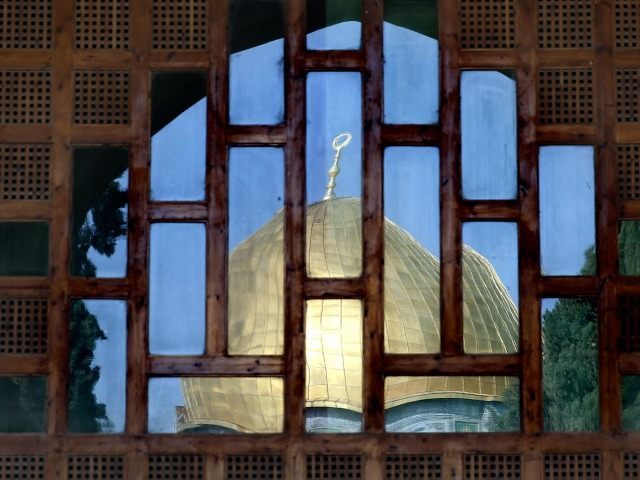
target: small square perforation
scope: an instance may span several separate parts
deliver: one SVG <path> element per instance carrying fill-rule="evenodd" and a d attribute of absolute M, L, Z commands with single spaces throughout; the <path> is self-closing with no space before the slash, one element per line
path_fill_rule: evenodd
<path fill-rule="evenodd" d="M 47 299 L 27 298 L 0 298 L 0 354 L 45 354 L 47 349 L 46 339 L 47 335 Z"/>
<path fill-rule="evenodd" d="M 640 454 L 635 452 L 629 452 L 624 454 L 624 476 L 625 480 L 637 479 L 640 478 Z"/>
<path fill-rule="evenodd" d="M 50 120 L 51 88 L 51 76 L 48 70 L 0 70 L 0 124 L 48 124 Z"/>
<path fill-rule="evenodd" d="M 544 69 L 539 71 L 539 83 L 538 88 L 539 98 L 538 113 L 540 124 L 589 124 L 593 122 L 594 107 L 593 102 L 593 77 L 591 69 L 580 68 L 578 69 Z"/>
<path fill-rule="evenodd" d="M 53 14 L 53 0 L 3 0 L 0 4 L 0 48 L 7 49 L 48 49 L 52 47 Z"/>
<path fill-rule="evenodd" d="M 460 0 L 460 25 L 461 49 L 480 49 L 511 48 L 515 47 L 515 0 Z"/>
<path fill-rule="evenodd" d="M 521 459 L 520 455 L 493 454 L 469 454 L 464 456 L 464 461 L 465 479 L 469 480 L 486 479 L 501 479 L 506 480 L 521 479 Z"/>
<path fill-rule="evenodd" d="M 149 457 L 148 470 L 148 480 L 203 480 L 203 471 L 204 457 L 195 455 L 153 455 Z"/>
<path fill-rule="evenodd" d="M 108 125 L 127 124 L 129 120 L 129 72 L 116 70 L 81 70 L 74 72 L 74 123 L 79 124 L 103 124 Z"/>
<path fill-rule="evenodd" d="M 50 194 L 49 190 L 50 184 L 50 166 L 51 146 L 44 144 L 0 144 L 0 200 L 48 200 Z"/>
<path fill-rule="evenodd" d="M 592 48 L 592 0 L 538 0 L 538 47 L 543 48 Z"/>
<path fill-rule="evenodd" d="M 586 480 L 600 480 L 600 454 L 545 454 L 544 458 L 545 480 L 575 479 Z"/>
<path fill-rule="evenodd" d="M 442 478 L 441 465 L 441 456 L 436 454 L 432 455 L 421 455 L 387 455 L 385 460 L 386 480 L 438 480 Z"/>
<path fill-rule="evenodd" d="M 618 181 L 618 185 L 619 199 L 628 200 L 640 199 L 640 144 L 618 144 L 617 149 Z"/>
<path fill-rule="evenodd" d="M 169 50 L 201 50 L 206 49 L 207 15 L 207 0 L 153 0 L 153 48 Z"/>
<path fill-rule="evenodd" d="M 124 480 L 124 458 L 121 456 L 70 456 L 68 459 L 68 480 Z"/>
<path fill-rule="evenodd" d="M 39 456 L 0 456 L 0 480 L 44 480 L 44 458 Z"/>
<path fill-rule="evenodd" d="M 620 123 L 632 123 L 640 121 L 640 99 L 638 91 L 640 88 L 640 69 L 618 69 L 616 72 L 616 82 L 617 86 L 616 90 L 617 120 Z"/>
<path fill-rule="evenodd" d="M 636 0 L 615 0 L 615 21 L 616 43 L 616 48 L 638 48 L 640 44 L 638 40 L 640 35 L 640 3 Z"/>
<path fill-rule="evenodd" d="M 75 0 L 75 49 L 127 49 L 129 45 L 129 0 Z"/>
<path fill-rule="evenodd" d="M 307 455 L 307 480 L 314 479 L 318 480 L 331 479 L 362 479 L 362 457 L 358 455 L 325 455 L 320 454 L 316 455 Z"/>
<path fill-rule="evenodd" d="M 228 456 L 226 460 L 226 480 L 255 480 L 259 479 L 270 480 L 279 480 L 284 479 L 284 468 L 282 456 L 276 455 L 236 455 L 232 456 Z"/>

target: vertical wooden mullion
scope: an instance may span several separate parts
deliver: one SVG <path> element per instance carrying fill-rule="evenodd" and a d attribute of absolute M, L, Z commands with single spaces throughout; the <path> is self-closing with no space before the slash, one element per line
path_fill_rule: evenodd
<path fill-rule="evenodd" d="M 209 5 L 209 58 L 210 62 L 207 103 L 207 188 L 208 210 L 207 247 L 207 304 L 206 351 L 207 355 L 225 355 L 227 351 L 227 244 L 228 224 L 227 220 L 228 204 L 228 157 L 226 141 L 226 132 L 228 121 L 228 42 L 227 37 L 229 17 L 229 0 L 210 0 Z"/>
<path fill-rule="evenodd" d="M 460 157 L 460 87 L 458 22 L 459 0 L 441 0 L 438 5 L 441 76 L 440 105 L 441 138 L 440 145 L 441 179 L 441 203 L 440 207 L 441 225 L 441 350 L 444 355 L 457 355 L 463 353 L 462 284 L 462 270 L 461 266 L 462 252 L 461 224 L 459 220 L 459 213 L 461 200 Z"/>
<path fill-rule="evenodd" d="M 384 242 L 384 227 L 382 181 L 383 150 L 381 145 L 383 69 L 382 35 L 383 19 L 383 0 L 363 0 L 363 29 L 365 65 L 363 88 L 364 109 L 363 113 L 364 129 L 363 195 L 362 210 L 363 219 L 364 301 L 363 350 L 363 410 L 364 430 L 368 433 L 384 433 L 384 378 L 381 374 L 384 351 L 384 316 L 382 266 Z"/>
<path fill-rule="evenodd" d="M 521 423 L 524 433 L 539 433 L 543 430 L 542 407 L 542 348 L 540 299 L 538 295 L 540 276 L 538 168 L 538 147 L 535 136 L 536 128 L 536 97 L 537 77 L 535 52 L 536 40 L 536 14 L 535 3 L 528 0 L 518 0 L 516 4 L 516 34 L 518 57 L 517 88 L 518 128 L 519 194 L 521 217 L 519 232 L 520 347 L 522 358 L 521 395 Z"/>

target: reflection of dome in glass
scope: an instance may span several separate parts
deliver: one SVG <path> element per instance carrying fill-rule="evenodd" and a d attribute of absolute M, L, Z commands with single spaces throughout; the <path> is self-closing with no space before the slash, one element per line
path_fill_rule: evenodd
<path fill-rule="evenodd" d="M 229 302 L 229 353 L 235 355 L 275 355 L 283 352 L 284 301 L 283 216 L 282 210 L 231 253 L 229 263 L 229 291 L 234 292 Z M 440 350 L 439 323 L 439 261 L 418 244 L 408 233 L 385 218 L 385 349 L 393 353 L 434 353 Z M 362 413 L 362 314 L 359 300 L 330 300 L 309 301 L 306 314 L 308 408 L 332 408 Z M 183 380 L 185 407 L 178 428 L 182 430 L 205 425 L 259 433 L 277 429 L 283 414 L 281 383 L 266 379 L 191 378 Z M 360 273 L 362 241 L 360 200 L 355 198 L 334 198 L 307 207 L 307 267 L 309 276 L 331 278 L 355 277 Z M 469 312 L 469 323 L 465 325 L 467 346 L 471 341 L 482 351 L 499 354 L 517 351 L 518 332 L 517 312 L 490 262 L 465 245 L 465 270 L 464 309 Z M 510 380 L 505 377 L 436 377 L 426 378 L 394 377 L 386 383 L 385 406 L 390 410 L 425 400 L 448 399 L 452 402 L 483 400 L 474 404 L 499 401 Z"/>

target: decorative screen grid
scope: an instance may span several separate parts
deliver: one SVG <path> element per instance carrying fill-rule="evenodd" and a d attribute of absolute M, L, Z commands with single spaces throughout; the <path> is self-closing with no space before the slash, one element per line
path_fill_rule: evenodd
<path fill-rule="evenodd" d="M 438 480 L 442 478 L 441 464 L 442 460 L 441 455 L 387 455 L 385 461 L 385 476 L 386 480 Z"/>
<path fill-rule="evenodd" d="M 207 19 L 207 0 L 153 0 L 153 48 L 168 50 L 199 50 L 206 49 Z"/>
<path fill-rule="evenodd" d="M 284 466 L 282 456 L 276 455 L 235 455 L 226 457 L 226 480 L 255 480 L 259 479 L 272 480 L 279 480 L 284 479 Z"/>
<path fill-rule="evenodd" d="M 543 48 L 590 48 L 592 44 L 592 0 L 538 0 L 538 47 Z"/>
<path fill-rule="evenodd" d="M 515 44 L 515 0 L 460 0 L 460 26 L 461 48 L 468 49 L 513 48 Z"/>
<path fill-rule="evenodd" d="M 352 479 L 354 480 L 363 478 L 362 473 L 362 457 L 358 455 L 311 455 L 307 456 L 307 479 L 320 480 L 337 479 L 341 480 Z"/>
<path fill-rule="evenodd" d="M 620 123 L 638 122 L 640 118 L 640 98 L 639 94 L 640 88 L 640 69 L 620 69 L 616 71 L 616 89 L 617 121 Z"/>
<path fill-rule="evenodd" d="M 0 200 L 49 200 L 49 195 L 51 146 L 44 144 L 0 144 Z"/>
<path fill-rule="evenodd" d="M 615 21 L 616 43 L 616 48 L 637 48 L 639 44 L 638 42 L 640 35 L 640 4 L 635 0 L 615 0 Z"/>
<path fill-rule="evenodd" d="M 120 456 L 70 456 L 68 459 L 68 480 L 124 480 L 124 458 Z"/>
<path fill-rule="evenodd" d="M 588 124 L 593 122 L 594 109 L 593 98 L 593 74 L 591 69 L 543 69 L 539 71 L 538 100 L 539 121 L 543 124 Z"/>
<path fill-rule="evenodd" d="M 127 49 L 129 45 L 129 23 L 130 19 L 129 0 L 75 0 L 75 40 L 74 44 L 76 49 Z"/>
<path fill-rule="evenodd" d="M 631 200 L 640 198 L 640 144 L 618 144 L 617 149 L 618 179 L 618 186 L 619 198 L 624 199 Z"/>
<path fill-rule="evenodd" d="M 74 123 L 79 124 L 107 124 L 114 125 L 129 123 L 129 72 L 117 70 L 81 70 L 74 72 Z"/>
<path fill-rule="evenodd" d="M 546 454 L 544 457 L 544 462 L 545 480 L 575 479 L 586 480 L 600 480 L 600 454 L 566 454 Z"/>
<path fill-rule="evenodd" d="M 47 49 L 52 47 L 53 11 L 53 0 L 3 0 L 0 4 L 0 48 L 7 49 Z"/>
<path fill-rule="evenodd" d="M 153 455 L 149 457 L 148 466 L 148 476 L 147 480 L 203 480 L 203 469 L 204 459 L 202 456 L 190 455 Z"/>
<path fill-rule="evenodd" d="M 39 456 L 0 456 L 0 480 L 44 480 L 44 458 Z"/>
<path fill-rule="evenodd" d="M 505 480 L 521 478 L 521 459 L 519 455 L 485 454 L 477 454 L 473 455 L 464 455 L 464 461 L 465 479 L 469 480 L 484 479 L 500 479 Z"/>
<path fill-rule="evenodd" d="M 46 70 L 0 70 L 0 124 L 46 124 L 50 122 L 51 89 L 51 73 Z"/>
<path fill-rule="evenodd" d="M 624 476 L 625 480 L 637 479 L 640 478 L 640 454 L 636 453 L 624 453 Z"/>
<path fill-rule="evenodd" d="M 9 354 L 46 354 L 47 322 L 47 299 L 19 298 L 0 298 L 0 353 Z"/>

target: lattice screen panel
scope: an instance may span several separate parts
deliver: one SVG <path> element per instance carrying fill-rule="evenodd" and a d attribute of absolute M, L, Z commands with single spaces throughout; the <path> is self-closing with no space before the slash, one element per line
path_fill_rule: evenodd
<path fill-rule="evenodd" d="M 618 190 L 620 198 L 630 200 L 640 198 L 640 144 L 618 144 L 617 149 L 618 179 Z"/>
<path fill-rule="evenodd" d="M 363 478 L 362 473 L 362 457 L 358 455 L 309 455 L 307 458 L 307 479 L 323 479 L 350 479 L 354 480 Z"/>
<path fill-rule="evenodd" d="M 616 73 L 617 121 L 621 123 L 636 122 L 640 121 L 640 99 L 638 89 L 640 89 L 640 69 L 618 69 Z"/>
<path fill-rule="evenodd" d="M 203 469 L 204 459 L 202 456 L 190 455 L 154 455 L 149 457 L 148 466 L 148 480 L 203 480 Z"/>
<path fill-rule="evenodd" d="M 514 48 L 515 44 L 515 0 L 460 0 L 460 36 L 461 48 L 466 49 Z"/>
<path fill-rule="evenodd" d="M 487 454 L 464 455 L 464 463 L 465 479 L 469 480 L 484 479 L 499 479 L 508 480 L 521 478 L 521 459 L 519 455 Z"/>
<path fill-rule="evenodd" d="M 68 480 L 120 480 L 124 479 L 124 458 L 120 456 L 70 456 L 68 460 Z"/>
<path fill-rule="evenodd" d="M 158 49 L 183 50 L 199 50 L 206 49 L 207 13 L 206 0 L 153 0 L 153 48 Z"/>
<path fill-rule="evenodd" d="M 625 479 L 631 480 L 640 478 L 640 453 L 624 453 L 624 471 Z"/>
<path fill-rule="evenodd" d="M 47 350 L 47 299 L 27 298 L 0 298 L 0 354 L 44 354 Z"/>
<path fill-rule="evenodd" d="M 638 41 L 640 34 L 640 3 L 636 0 L 616 0 L 615 5 L 615 16 L 616 48 L 636 48 L 640 45 Z"/>
<path fill-rule="evenodd" d="M 442 460 L 440 455 L 388 455 L 385 460 L 386 480 L 438 480 L 442 478 L 441 465 Z"/>
<path fill-rule="evenodd" d="M 0 456 L 0 480 L 44 480 L 44 458 L 37 456 Z"/>
<path fill-rule="evenodd" d="M 75 0 L 75 49 L 127 49 L 129 45 L 129 0 Z"/>
<path fill-rule="evenodd" d="M 592 0 L 538 0 L 538 47 L 543 48 L 590 48 L 592 44 Z"/>
<path fill-rule="evenodd" d="M 620 296 L 618 299 L 618 316 L 620 323 L 620 350 L 626 352 L 640 352 L 640 297 L 630 296 Z"/>
<path fill-rule="evenodd" d="M 588 124 L 593 122 L 594 107 L 593 102 L 593 74 L 591 69 L 541 69 L 539 73 L 538 93 L 539 97 L 538 111 L 540 124 Z"/>
<path fill-rule="evenodd" d="M 274 455 L 237 455 L 233 456 L 228 456 L 226 460 L 226 480 L 255 480 L 259 479 L 270 480 L 277 480 L 284 479 L 284 466 L 282 456 Z"/>
<path fill-rule="evenodd" d="M 115 125 L 128 123 L 129 115 L 129 101 L 128 97 L 129 83 L 129 75 L 128 71 L 112 70 L 82 70 L 74 72 L 74 123 L 79 124 L 106 124 Z"/>
<path fill-rule="evenodd" d="M 44 144 L 0 144 L 0 200 L 49 200 L 51 146 Z"/>
<path fill-rule="evenodd" d="M 0 48 L 27 49 L 47 49 L 52 47 L 53 13 L 53 0 L 1 0 L 0 5 Z"/>
<path fill-rule="evenodd" d="M 588 480 L 600 480 L 600 454 L 545 454 L 544 459 L 545 480 L 573 479 Z"/>
<path fill-rule="evenodd" d="M 50 122 L 51 87 L 51 76 L 48 70 L 0 70 L 0 124 L 46 124 Z"/>

